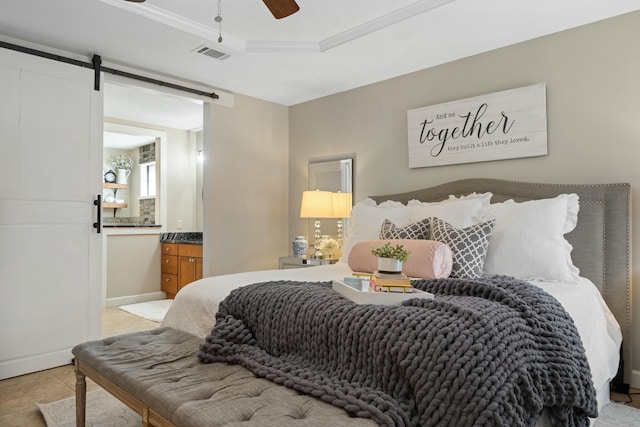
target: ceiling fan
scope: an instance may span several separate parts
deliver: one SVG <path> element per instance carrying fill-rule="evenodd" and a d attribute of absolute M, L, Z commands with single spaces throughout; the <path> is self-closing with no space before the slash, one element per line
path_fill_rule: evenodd
<path fill-rule="evenodd" d="M 295 0 L 262 0 L 276 19 L 280 19 L 288 16 L 298 11 L 299 7 Z M 140 3 L 144 2 L 146 0 L 127 0 L 125 1 Z"/>

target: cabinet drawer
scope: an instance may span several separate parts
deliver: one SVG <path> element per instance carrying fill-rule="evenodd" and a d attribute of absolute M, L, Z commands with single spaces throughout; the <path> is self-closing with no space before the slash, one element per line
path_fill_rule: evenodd
<path fill-rule="evenodd" d="M 161 272 L 164 273 L 174 274 L 178 274 L 178 257 L 171 255 L 165 255 L 163 254 L 161 258 Z"/>
<path fill-rule="evenodd" d="M 178 255 L 178 244 L 172 243 L 162 243 L 162 254 L 165 255 Z"/>
<path fill-rule="evenodd" d="M 197 257 L 202 258 L 202 245 L 190 244 L 180 244 L 178 248 L 178 255 L 180 256 Z"/>
<path fill-rule="evenodd" d="M 177 275 L 173 274 L 169 274 L 163 273 L 161 277 L 161 290 L 165 292 L 175 294 L 178 290 L 178 280 Z"/>

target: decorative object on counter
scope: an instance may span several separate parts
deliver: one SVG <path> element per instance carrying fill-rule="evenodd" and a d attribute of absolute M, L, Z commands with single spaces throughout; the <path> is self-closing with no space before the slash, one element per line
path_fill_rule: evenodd
<path fill-rule="evenodd" d="M 292 244 L 293 256 L 300 258 L 306 258 L 308 251 L 309 244 L 304 236 L 296 236 Z"/>
<path fill-rule="evenodd" d="M 337 257 L 340 247 L 338 241 L 328 235 L 323 235 L 319 241 L 316 247 L 319 251 L 321 251 L 324 258 L 333 259 L 331 258 Z"/>
<path fill-rule="evenodd" d="M 116 181 L 116 173 L 112 170 L 108 170 L 104 175 L 104 182 L 109 183 L 115 183 Z"/>
<path fill-rule="evenodd" d="M 378 271 L 383 272 L 400 273 L 402 270 L 402 264 L 407 261 L 410 254 L 410 252 L 405 249 L 403 245 L 399 244 L 394 247 L 393 248 L 389 242 L 380 247 L 371 249 L 372 254 L 378 257 Z"/>

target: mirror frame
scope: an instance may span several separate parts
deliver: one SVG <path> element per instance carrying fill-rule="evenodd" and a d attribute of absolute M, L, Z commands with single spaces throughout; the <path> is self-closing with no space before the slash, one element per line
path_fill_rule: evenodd
<path fill-rule="evenodd" d="M 349 156 L 330 159 L 318 160 L 310 160 L 308 166 L 309 190 L 319 190 L 348 192 L 353 194 L 353 182 L 354 158 Z M 340 188 L 318 188 L 318 174 L 330 174 L 332 173 L 340 174 Z M 313 222 L 309 220 L 309 234 L 310 238 L 314 235 L 315 229 Z M 343 232 L 347 231 L 349 226 L 349 218 L 343 219 Z"/>

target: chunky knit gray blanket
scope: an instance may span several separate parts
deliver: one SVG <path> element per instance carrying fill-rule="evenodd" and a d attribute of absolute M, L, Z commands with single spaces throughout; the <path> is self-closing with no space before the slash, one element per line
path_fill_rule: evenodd
<path fill-rule="evenodd" d="M 535 286 L 505 276 L 495 276 L 487 279 L 440 279 L 413 282 L 415 287 L 436 294 L 433 300 L 413 299 L 400 306 L 356 305 L 331 289 L 331 283 L 268 282 L 240 288 L 232 292 L 220 305 L 216 325 L 201 346 L 198 355 L 201 362 L 223 361 L 244 366 L 257 375 L 343 408 L 354 416 L 371 418 L 383 426 L 534 426 L 545 409 L 555 426 L 589 426 L 588 416 L 597 417 L 597 406 L 590 372 L 581 341 L 570 317 L 556 300 Z"/>

